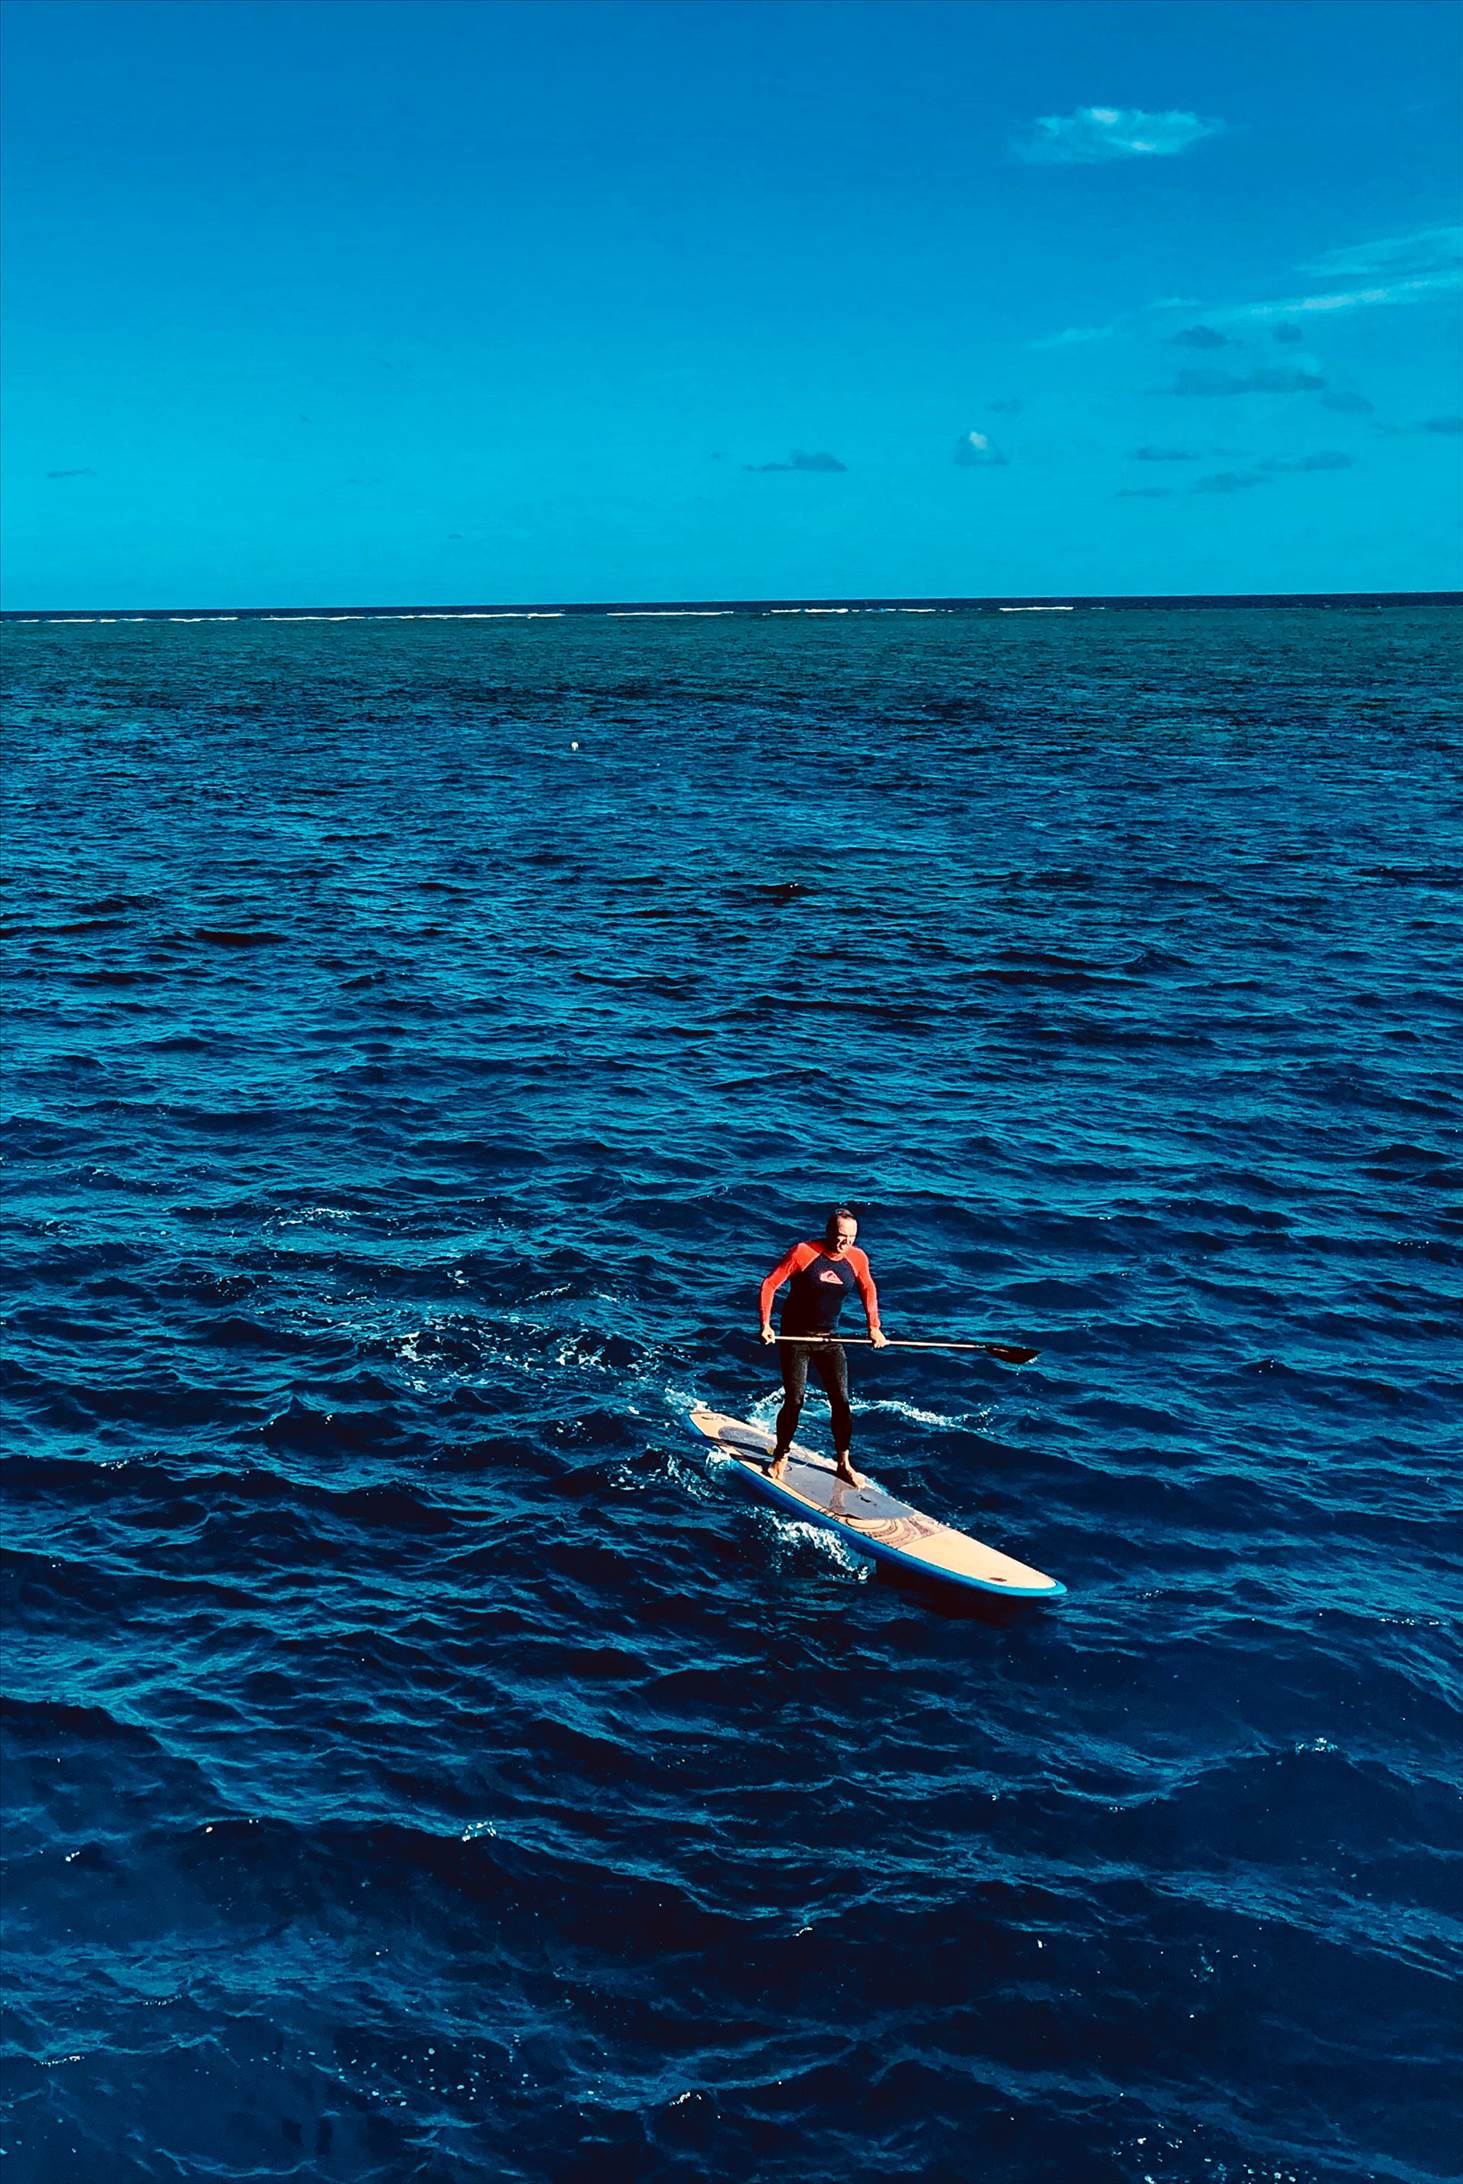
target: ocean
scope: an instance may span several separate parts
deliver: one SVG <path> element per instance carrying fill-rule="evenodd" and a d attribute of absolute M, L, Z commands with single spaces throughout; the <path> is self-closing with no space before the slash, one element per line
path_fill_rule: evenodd
<path fill-rule="evenodd" d="M 8 622 L 5 2117 L 9 2184 L 304 2178 L 360 2184 L 906 2178 L 939 2184 L 1423 2184 L 1456 2174 L 1460 1943 L 1460 1129 L 1463 795 L 1457 605 L 1348 601 L 967 611 Z M 898 1495 L 1063 1579 L 1066 1598 L 1025 1608 L 911 1587 L 738 1493 L 685 1424 L 695 1399 L 767 1423 L 777 1375 L 754 1324 L 761 1275 L 838 1200 L 856 1207 L 891 1335 L 1030 1342 L 1026 1368 L 950 1353 L 852 1351 L 857 1462 Z M 816 1394 L 803 1437 L 829 1446 Z"/>

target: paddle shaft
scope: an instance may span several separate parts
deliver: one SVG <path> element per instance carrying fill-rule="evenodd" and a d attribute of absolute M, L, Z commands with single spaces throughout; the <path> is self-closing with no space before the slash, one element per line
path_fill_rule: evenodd
<path fill-rule="evenodd" d="M 836 1343 L 853 1346 L 935 1349 L 979 1352 L 1009 1363 L 1025 1363 L 1034 1360 L 1040 1354 L 1037 1350 L 1020 1346 L 995 1342 L 903 1339 L 887 1338 L 883 1345 L 874 1345 L 871 1338 L 818 1335 L 805 1336 L 777 1334 L 774 1341 L 813 1345 Z"/>

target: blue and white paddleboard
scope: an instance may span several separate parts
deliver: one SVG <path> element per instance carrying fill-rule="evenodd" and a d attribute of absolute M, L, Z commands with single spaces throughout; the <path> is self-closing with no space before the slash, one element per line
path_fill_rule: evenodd
<path fill-rule="evenodd" d="M 1050 1599 L 1065 1594 L 1064 1584 L 920 1513 L 891 1496 L 870 1479 L 857 1490 L 838 1480 L 833 1463 L 794 1442 L 782 1483 L 773 1483 L 766 1470 L 775 1441 L 769 1432 L 697 1404 L 690 1414 L 690 1426 L 730 1460 L 729 1476 L 788 1515 L 829 1528 L 871 1558 L 987 1594 L 1011 1598 Z"/>

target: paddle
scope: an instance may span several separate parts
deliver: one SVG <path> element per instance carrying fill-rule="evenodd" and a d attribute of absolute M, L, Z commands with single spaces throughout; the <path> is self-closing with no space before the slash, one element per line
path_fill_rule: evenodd
<path fill-rule="evenodd" d="M 1038 1349 L 989 1341 L 920 1340 L 887 1338 L 882 1347 L 956 1350 L 980 1352 L 1012 1365 L 1026 1364 L 1037 1358 L 1040 1353 Z M 838 1342 L 848 1346 L 875 1346 L 870 1337 L 804 1336 L 778 1334 L 774 1339 L 778 1342 L 795 1342 L 812 1345 L 822 1343 Z"/>

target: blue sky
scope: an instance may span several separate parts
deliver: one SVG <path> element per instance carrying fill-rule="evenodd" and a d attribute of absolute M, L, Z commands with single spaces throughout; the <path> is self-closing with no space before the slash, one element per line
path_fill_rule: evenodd
<path fill-rule="evenodd" d="M 1463 585 L 1463 10 L 1425 0 L 994 0 L 586 0 L 325 0 L 10 0 L 5 12 L 4 605 L 56 607 L 1439 588 Z"/>

